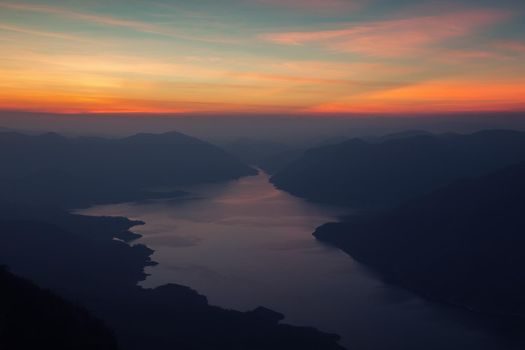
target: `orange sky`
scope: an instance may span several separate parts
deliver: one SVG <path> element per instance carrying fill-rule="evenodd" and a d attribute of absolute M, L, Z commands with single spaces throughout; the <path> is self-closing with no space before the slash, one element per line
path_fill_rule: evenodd
<path fill-rule="evenodd" d="M 525 72 L 524 5 L 517 1 L 456 1 L 442 4 L 405 1 L 395 6 L 384 0 L 345 1 L 341 0 L 230 0 L 221 2 L 154 1 L 137 0 L 129 3 L 96 1 L 74 3 L 58 1 L 0 2 L 0 109 L 74 113 L 257 113 L 277 114 L 298 113 L 432 113 L 462 111 L 525 111 Z"/>

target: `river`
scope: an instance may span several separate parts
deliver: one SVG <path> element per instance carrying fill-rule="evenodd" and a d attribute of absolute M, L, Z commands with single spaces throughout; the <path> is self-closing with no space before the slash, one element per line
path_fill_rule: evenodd
<path fill-rule="evenodd" d="M 146 225 L 134 227 L 133 231 L 144 236 L 133 242 L 147 245 L 154 250 L 153 259 L 160 264 L 147 268 L 148 278 L 140 284 L 147 288 L 169 283 L 187 285 L 207 296 L 211 304 L 239 310 L 249 310 L 261 305 L 283 313 L 290 324 L 312 326 L 324 331 L 340 334 L 344 345 L 353 350 L 416 350 L 515 349 L 501 333 L 505 325 L 465 311 L 429 302 L 401 289 L 388 285 L 340 250 L 316 241 L 312 234 L 316 227 L 326 222 L 337 220 L 338 216 L 347 213 L 348 209 L 313 204 L 292 196 L 273 187 L 264 173 L 223 184 L 206 185 L 186 188 L 192 195 L 182 198 L 96 206 L 79 212 L 86 215 L 107 216 L 121 216 L 144 221 Z"/>

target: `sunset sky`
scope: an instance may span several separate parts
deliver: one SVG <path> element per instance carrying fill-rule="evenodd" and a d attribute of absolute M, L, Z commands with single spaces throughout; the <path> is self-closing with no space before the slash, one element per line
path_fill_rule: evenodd
<path fill-rule="evenodd" d="M 347 0 L 202 0 L 185 1 L 137 0 L 0 1 L 0 109 L 70 113 L 266 113 L 271 114 L 322 113 L 399 113 L 489 111 L 525 111 L 525 0 L 475 1 Z"/>

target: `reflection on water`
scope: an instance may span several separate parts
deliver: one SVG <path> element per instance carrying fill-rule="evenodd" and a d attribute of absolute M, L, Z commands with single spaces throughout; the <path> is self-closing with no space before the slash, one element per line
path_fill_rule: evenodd
<path fill-rule="evenodd" d="M 425 349 L 514 349 L 491 331 L 498 326 L 464 312 L 428 303 L 408 293 L 384 284 L 339 250 L 317 242 L 311 234 L 322 223 L 336 220 L 337 216 L 346 212 L 340 208 L 327 207 L 306 202 L 276 189 L 270 184 L 265 173 L 225 184 L 202 186 L 186 189 L 195 195 L 189 198 L 91 207 L 81 213 L 92 215 L 117 215 L 145 221 L 147 225 L 135 227 L 134 231 L 144 236 L 136 242 L 145 244 L 155 250 L 153 258 L 159 265 L 146 269 L 150 276 L 141 284 L 145 287 L 153 287 L 168 283 L 176 283 L 189 286 L 208 297 L 211 304 L 242 310 L 249 310 L 261 305 L 283 312 L 288 323 L 313 326 L 322 330 L 342 334 L 344 344 L 353 349 L 398 350 Z"/>

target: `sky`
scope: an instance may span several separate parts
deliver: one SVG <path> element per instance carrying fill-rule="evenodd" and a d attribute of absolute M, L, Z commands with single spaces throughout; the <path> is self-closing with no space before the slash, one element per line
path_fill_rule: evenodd
<path fill-rule="evenodd" d="M 0 1 L 0 110 L 11 110 L 60 113 L 302 114 L 408 114 L 466 112 L 525 111 L 525 0 L 463 0 L 449 1 L 377 0 L 112 0 Z"/>

